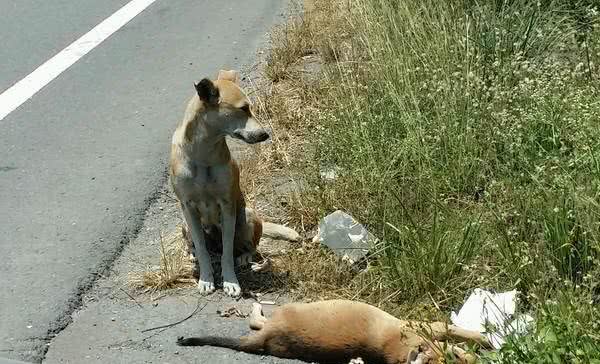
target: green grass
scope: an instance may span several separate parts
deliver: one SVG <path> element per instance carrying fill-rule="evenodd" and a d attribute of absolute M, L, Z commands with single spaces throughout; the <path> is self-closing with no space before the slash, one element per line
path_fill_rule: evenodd
<path fill-rule="evenodd" d="M 496 362 L 562 362 L 573 355 L 582 363 L 590 363 L 593 348 L 577 337 L 597 337 L 598 324 L 577 324 L 593 310 L 600 295 L 600 94 L 598 66 L 599 56 L 596 1 L 569 1 L 484 0 L 416 1 L 369 0 L 351 3 L 346 25 L 348 34 L 354 34 L 347 48 L 332 51 L 340 60 L 328 68 L 326 90 L 319 95 L 317 110 L 310 116 L 320 127 L 316 159 L 308 173 L 318 177 L 318 166 L 338 166 L 341 172 L 334 182 L 319 182 L 317 177 L 310 179 L 316 185 L 309 197 L 318 203 L 321 214 L 341 207 L 369 226 L 384 242 L 377 263 L 370 273 L 383 276 L 398 303 L 431 304 L 444 310 L 455 309 L 474 288 L 507 289 L 518 288 L 521 293 L 521 308 L 537 314 L 537 337 L 507 346 Z M 555 350 L 554 342 L 564 351 L 540 361 L 532 359 L 549 349 Z M 550 328 L 557 340 L 538 339 Z"/>
<path fill-rule="evenodd" d="M 582 292 L 566 290 L 558 293 L 557 299 L 538 306 L 536 321 L 529 335 L 521 337 L 509 337 L 507 341 L 499 351 L 489 353 L 482 358 L 482 363 L 521 363 L 525 364 L 534 363 L 585 363 L 596 364 L 600 363 L 600 336 L 598 332 L 600 325 L 600 313 L 597 306 L 581 303 L 590 299 L 589 295 L 582 296 Z"/>

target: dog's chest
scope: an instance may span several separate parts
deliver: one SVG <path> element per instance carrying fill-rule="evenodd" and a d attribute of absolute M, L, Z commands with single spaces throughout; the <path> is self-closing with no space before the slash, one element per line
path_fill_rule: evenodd
<path fill-rule="evenodd" d="M 195 172 L 192 196 L 192 205 L 199 213 L 203 226 L 215 225 L 219 226 L 221 219 L 221 206 L 231 204 L 232 179 L 229 167 L 225 169 L 219 166 L 215 167 L 214 166 L 208 167 L 203 166 L 196 168 Z"/>
<path fill-rule="evenodd" d="M 232 188 L 232 180 L 229 168 L 223 168 L 220 166 L 198 166 L 195 170 L 193 189 L 194 199 L 204 201 L 213 201 L 218 202 L 218 200 L 229 199 Z"/>

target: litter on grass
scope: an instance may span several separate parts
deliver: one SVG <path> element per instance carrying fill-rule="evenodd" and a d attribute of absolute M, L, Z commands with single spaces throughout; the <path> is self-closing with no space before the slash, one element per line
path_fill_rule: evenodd
<path fill-rule="evenodd" d="M 351 216 L 340 210 L 338 210 L 322 218 L 319 225 L 318 232 L 313 241 L 318 242 L 330 248 L 333 252 L 351 265 L 363 259 L 373 247 L 376 243 L 376 239 L 363 225 L 358 222 Z"/>
<path fill-rule="evenodd" d="M 451 313 L 451 320 L 453 324 L 459 327 L 470 330 L 478 331 L 486 336 L 488 340 L 494 348 L 499 349 L 504 343 L 507 336 L 511 334 L 518 335 L 523 335 L 527 333 L 528 326 L 534 320 L 531 316 L 524 314 L 515 316 L 517 290 L 500 293 L 492 293 L 482 289 L 477 288 L 472 293 L 456 315 L 455 311 Z"/>

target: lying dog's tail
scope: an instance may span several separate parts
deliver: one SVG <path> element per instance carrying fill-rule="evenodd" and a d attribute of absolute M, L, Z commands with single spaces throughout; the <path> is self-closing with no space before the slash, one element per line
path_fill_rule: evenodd
<path fill-rule="evenodd" d="M 182 346 L 216 346 L 228 348 L 236 350 L 240 350 L 241 342 L 240 338 L 233 338 L 212 336 L 196 337 L 192 337 L 184 338 L 183 336 L 177 338 L 177 345 Z"/>
<path fill-rule="evenodd" d="M 255 337 L 247 336 L 239 338 L 221 337 L 213 336 L 205 336 L 201 337 L 190 337 L 186 338 L 182 337 L 178 337 L 177 341 L 177 345 L 182 346 L 213 346 L 222 347 L 245 352 L 257 354 L 262 352 L 262 341 L 258 340 Z"/>
<path fill-rule="evenodd" d="M 264 221 L 263 220 L 262 226 L 263 224 L 263 232 L 262 230 L 263 235 L 273 239 L 285 240 L 290 241 L 296 241 L 300 240 L 300 235 L 294 230 L 288 227 L 281 225 Z"/>

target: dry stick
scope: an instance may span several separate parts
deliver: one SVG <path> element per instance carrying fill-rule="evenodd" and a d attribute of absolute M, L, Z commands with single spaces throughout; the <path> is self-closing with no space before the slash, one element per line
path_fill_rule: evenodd
<path fill-rule="evenodd" d="M 435 306 L 437 310 L 441 311 L 441 310 L 438 304 L 434 299 L 430 292 L 428 292 L 428 294 L 432 302 Z"/>
<path fill-rule="evenodd" d="M 399 295 L 402 292 L 398 289 L 379 301 L 379 305 L 383 304 L 383 303 L 388 301 L 392 299 L 395 296 Z"/>
<path fill-rule="evenodd" d="M 256 299 L 257 303 L 267 305 L 277 305 L 277 301 L 278 301 L 282 294 L 282 292 L 280 292 L 273 300 L 269 301 L 262 301 L 258 299 Z"/>
<path fill-rule="evenodd" d="M 141 308 L 143 308 L 143 306 L 129 293 L 121 287 L 120 288 L 121 292 L 122 291 L 130 298 Z"/>
<path fill-rule="evenodd" d="M 202 310 L 203 309 L 207 306 L 208 302 L 206 302 L 200 309 L 200 299 L 198 299 L 198 303 L 194 311 L 189 315 L 185 318 L 181 320 L 174 323 L 159 326 L 142 330 L 142 333 L 154 330 L 173 327 L 189 319 L 194 316 L 197 312 Z"/>

